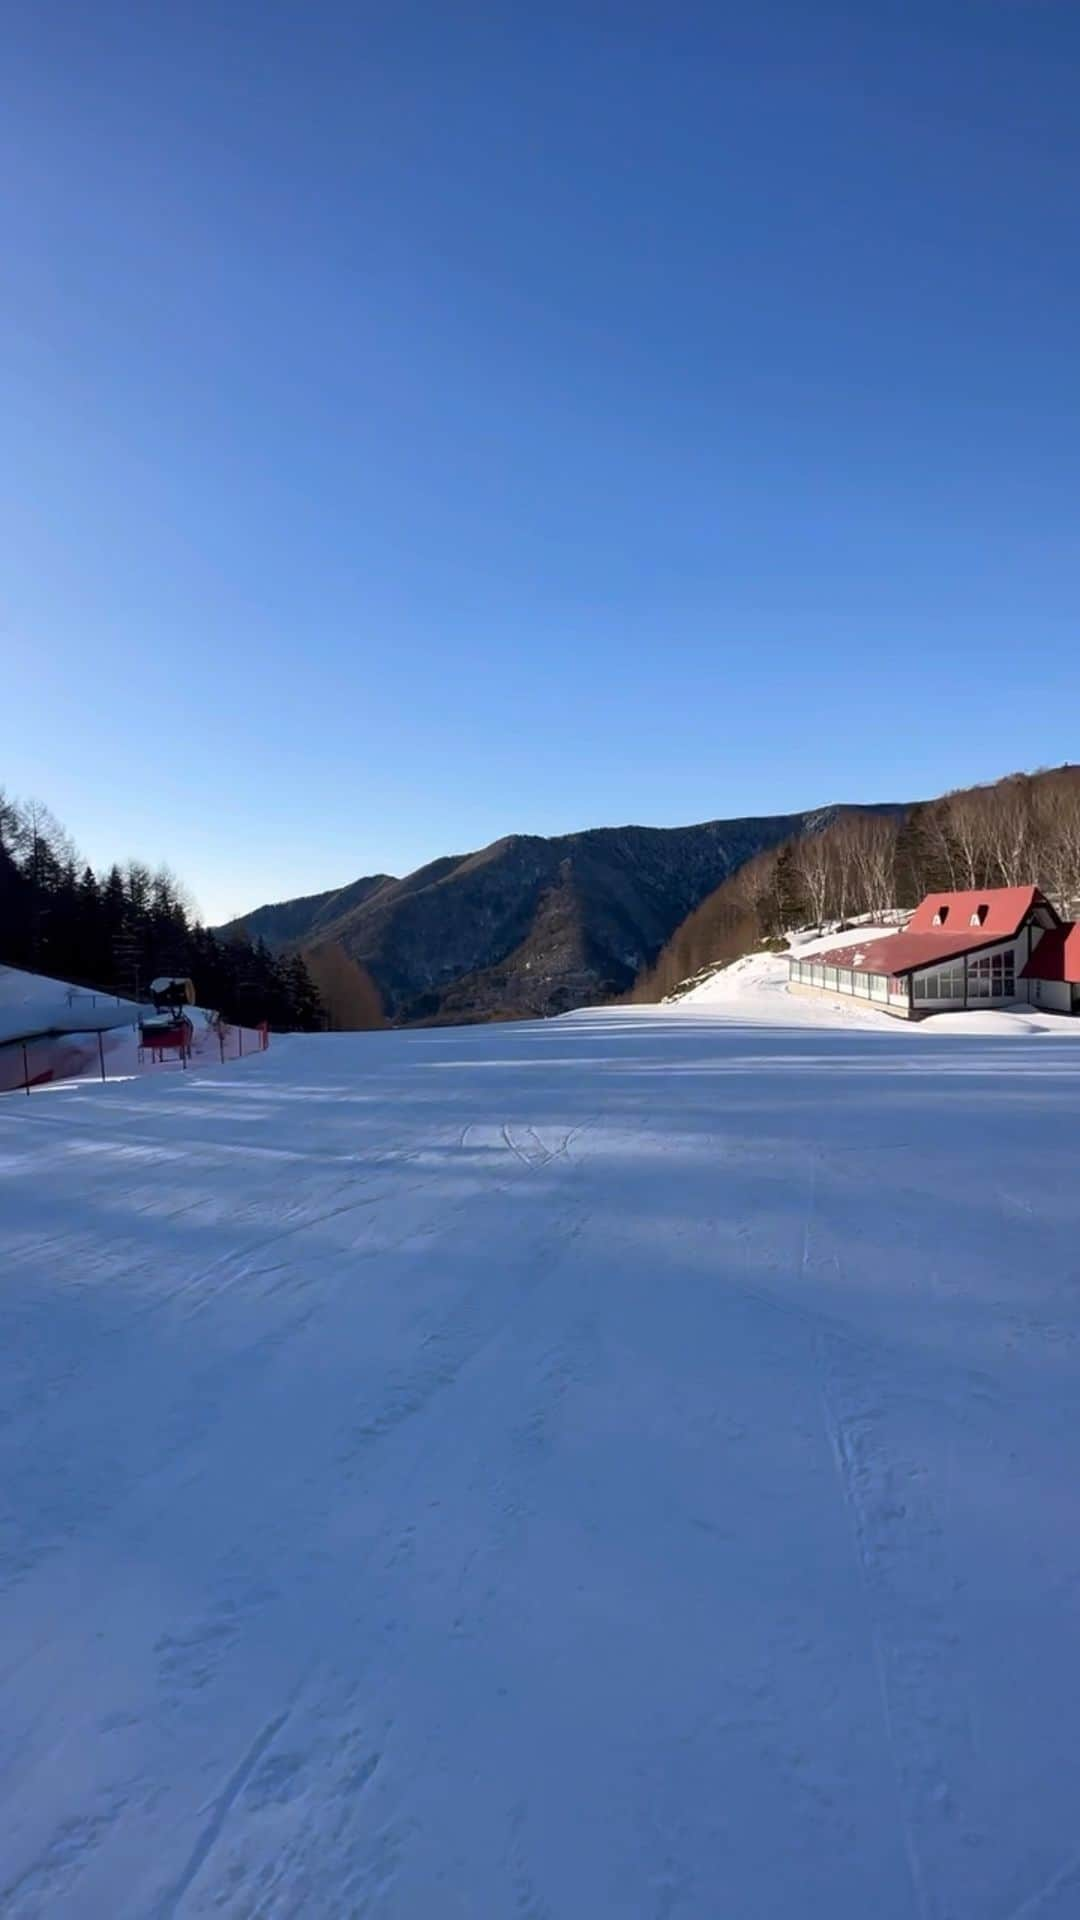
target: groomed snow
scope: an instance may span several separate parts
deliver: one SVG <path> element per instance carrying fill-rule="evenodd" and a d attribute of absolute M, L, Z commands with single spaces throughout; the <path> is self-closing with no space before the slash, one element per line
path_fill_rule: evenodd
<path fill-rule="evenodd" d="M 538 1025 L 294 1039 L 232 1067 L 0 1099 L 0 1675 L 0 1910 L 7 1920 L 310 1916 L 493 1920 L 1072 1920 L 1080 1910 L 1077 1440 L 1078 1218 L 1074 1141 L 1080 1066 L 1072 1032 L 941 1031 L 834 1015 L 778 988 L 760 960 L 701 1005 L 586 1014 Z"/>

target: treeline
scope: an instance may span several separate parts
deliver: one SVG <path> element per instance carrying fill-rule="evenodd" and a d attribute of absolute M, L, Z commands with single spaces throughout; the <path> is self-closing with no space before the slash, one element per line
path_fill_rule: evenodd
<path fill-rule="evenodd" d="M 1072 917 L 1080 901 L 1080 769 L 1069 766 L 1030 775 L 1017 774 L 991 785 L 956 791 L 895 817 L 851 810 L 838 814 L 826 826 L 756 857 L 717 889 L 676 932 L 647 974 L 639 979 L 629 997 L 635 1002 L 654 1002 L 705 969 L 737 958 L 806 925 L 819 928 L 870 914 L 877 921 L 915 905 L 927 892 L 1038 884 L 1065 917 Z"/>
<path fill-rule="evenodd" d="M 79 860 L 68 835 L 43 805 L 11 801 L 0 792 L 0 963 L 128 997 L 145 999 L 150 980 L 165 974 L 192 978 L 199 1004 L 221 1013 L 232 1024 L 253 1026 L 266 1019 L 274 1030 L 314 1030 L 325 1024 L 320 998 L 301 957 L 277 957 L 261 942 L 239 937 L 220 938 L 194 918 L 175 877 L 166 868 L 153 872 L 136 861 L 100 874 Z"/>

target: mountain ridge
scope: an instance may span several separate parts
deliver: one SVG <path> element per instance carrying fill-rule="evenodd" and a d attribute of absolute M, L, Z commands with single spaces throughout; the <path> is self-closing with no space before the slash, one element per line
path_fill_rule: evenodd
<path fill-rule="evenodd" d="M 302 952 L 325 978 L 350 978 L 356 991 L 329 995 L 336 1025 L 409 1024 L 547 1015 L 617 997 L 628 990 L 686 916 L 720 883 L 757 854 L 790 839 L 819 831 L 846 812 L 903 815 L 907 804 L 886 802 L 863 808 L 841 803 L 794 813 L 718 819 L 682 827 L 599 827 L 553 836 L 511 833 L 471 852 L 442 856 L 399 878 L 386 874 L 363 876 L 343 887 L 261 906 L 218 930 L 263 939 L 271 947 Z M 325 965 L 333 947 L 348 961 L 348 970 Z"/>

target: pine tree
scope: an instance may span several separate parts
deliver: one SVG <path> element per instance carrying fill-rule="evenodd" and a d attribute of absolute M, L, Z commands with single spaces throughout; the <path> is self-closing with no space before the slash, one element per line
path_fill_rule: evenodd
<path fill-rule="evenodd" d="M 318 1031 L 325 1025 L 325 1015 L 320 997 L 302 955 L 295 954 L 286 965 L 288 991 L 294 1029 L 302 1031 Z"/>
<path fill-rule="evenodd" d="M 231 1024 L 257 1025 L 265 1021 L 278 1030 L 320 1028 L 325 1022 L 319 995 L 301 957 L 279 957 L 261 940 L 254 943 L 242 936 L 223 941 L 190 917 L 178 881 L 165 867 L 153 873 L 140 862 L 112 866 L 102 878 L 86 863 L 79 867 L 69 838 L 40 802 L 21 808 L 0 793 L 0 963 L 46 972 L 78 985 L 143 996 L 152 978 L 165 974 L 193 979 L 199 1004 L 221 1014 Z"/>

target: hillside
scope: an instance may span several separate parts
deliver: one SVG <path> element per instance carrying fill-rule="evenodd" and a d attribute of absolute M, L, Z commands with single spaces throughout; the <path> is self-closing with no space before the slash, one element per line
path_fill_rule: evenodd
<path fill-rule="evenodd" d="M 331 924 L 353 908 L 357 908 L 383 884 L 396 884 L 392 876 L 382 874 L 360 878 L 346 887 L 261 906 L 219 930 L 230 936 L 242 931 L 252 940 L 262 940 L 274 950 L 313 942 L 324 925 Z"/>
<path fill-rule="evenodd" d="M 551 838 L 513 834 L 471 854 L 444 857 L 401 879 L 373 875 L 335 892 L 261 907 L 225 928 L 304 950 L 339 1024 L 371 1024 L 356 1015 L 364 996 L 374 992 L 385 1018 L 396 1024 L 548 1015 L 618 997 L 630 988 L 688 914 L 722 882 L 761 852 L 826 827 L 851 809 L 831 807 L 807 812 L 710 822 L 683 828 L 607 827 Z M 333 983 L 341 967 L 327 964 L 327 948 L 345 957 L 362 987 L 336 998 Z M 894 816 L 900 807 L 873 809 Z"/>

